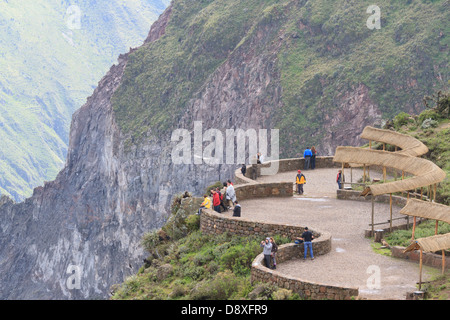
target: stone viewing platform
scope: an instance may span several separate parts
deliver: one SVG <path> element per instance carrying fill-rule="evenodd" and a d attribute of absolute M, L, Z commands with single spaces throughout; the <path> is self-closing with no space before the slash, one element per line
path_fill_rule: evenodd
<path fill-rule="evenodd" d="M 242 217 L 233 219 L 231 212 L 219 214 L 210 210 L 203 210 L 201 221 L 201 231 L 211 234 L 228 231 L 240 235 L 261 234 L 261 239 L 278 234 L 292 238 L 300 236 L 306 226 L 315 233 L 317 239 L 312 241 L 316 260 L 303 261 L 303 246 L 296 246 L 292 243 L 281 246 L 277 258 L 277 270 L 265 268 L 260 254 L 254 261 L 252 267 L 252 281 L 273 282 L 280 286 L 294 291 L 307 298 L 340 300 L 355 297 L 371 299 L 395 299 L 404 300 L 406 292 L 416 290 L 416 277 L 419 267 L 416 263 L 384 256 L 374 252 L 371 246 L 371 240 L 365 237 L 364 232 L 371 222 L 371 203 L 367 201 L 343 200 L 337 199 L 336 173 L 338 169 L 330 157 L 319 157 L 316 169 L 303 171 L 303 161 L 299 159 L 280 160 L 279 172 L 275 175 L 257 177 L 256 181 L 242 176 L 237 170 L 235 187 L 238 199 L 242 207 Z M 295 177 L 300 168 L 306 177 L 305 193 L 300 196 L 293 193 Z M 389 218 L 389 204 L 376 202 L 376 222 L 386 222 Z M 362 169 L 353 169 L 353 182 L 362 177 Z M 394 206 L 393 219 L 400 217 L 400 207 Z M 373 284 L 373 278 L 378 275 L 379 283 Z M 405 223 L 403 220 L 396 220 L 395 224 Z M 378 173 L 372 172 L 373 177 L 377 178 Z"/>

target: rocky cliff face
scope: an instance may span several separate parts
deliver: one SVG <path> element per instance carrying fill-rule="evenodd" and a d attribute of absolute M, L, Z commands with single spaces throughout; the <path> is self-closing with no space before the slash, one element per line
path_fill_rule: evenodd
<path fill-rule="evenodd" d="M 136 271 L 144 256 L 139 242 L 144 232 L 162 225 L 166 217 L 172 190 L 169 181 L 174 181 L 173 177 L 167 176 L 167 156 L 156 142 L 150 141 L 149 146 L 124 156 L 120 133 L 115 122 L 110 102 L 111 96 L 119 84 L 129 55 L 122 55 L 117 66 L 113 66 L 84 106 L 73 115 L 70 136 L 70 142 L 66 165 L 55 180 L 35 189 L 32 197 L 17 205 L 3 197 L 1 206 L 0 263 L 0 299 L 80 299 L 106 297 L 110 286 Z"/>
<path fill-rule="evenodd" d="M 170 200 L 173 195 L 188 190 L 198 195 L 211 183 L 231 178 L 239 162 L 209 165 L 196 158 L 194 122 L 202 124 L 203 133 L 208 129 L 215 129 L 225 138 L 227 129 L 280 129 L 281 157 L 298 155 L 307 144 L 317 144 L 322 155 L 331 155 L 337 145 L 356 145 L 362 128 L 380 121 L 383 114 L 382 106 L 362 77 L 346 81 L 346 65 L 336 65 L 335 50 L 327 57 L 326 52 L 336 47 L 318 41 L 326 28 L 321 28 L 305 18 L 304 8 L 314 11 L 314 5 L 307 1 L 208 1 L 195 2 L 179 0 L 173 3 L 153 26 L 144 45 L 119 58 L 119 64 L 112 67 L 84 106 L 73 115 L 66 165 L 55 180 L 35 189 L 33 196 L 22 203 L 15 204 L 3 198 L 0 204 L 0 299 L 83 299 L 108 296 L 110 286 L 135 273 L 146 256 L 139 243 L 145 232 L 161 227 L 169 216 Z M 175 142 L 171 140 L 174 129 L 185 129 L 190 162 L 178 165 L 172 160 Z M 319 61 L 329 58 L 330 64 L 313 63 L 315 58 Z M 201 144 L 206 151 L 213 138 Z M 313 36 L 304 30 L 314 30 Z M 351 49 L 343 48 L 343 55 Z"/>
<path fill-rule="evenodd" d="M 169 216 L 170 204 L 173 195 L 188 190 L 200 193 L 209 183 L 230 179 L 236 166 L 180 165 L 172 164 L 171 151 L 174 146 L 169 137 L 150 137 L 138 146 L 127 147 L 126 140 L 117 125 L 111 103 L 111 97 L 121 83 L 131 50 L 129 54 L 120 56 L 118 65 L 114 65 L 103 79 L 85 105 L 73 115 L 66 165 L 55 180 L 35 189 L 32 197 L 21 203 L 16 204 L 4 197 L 0 205 L 1 226 L 0 243 L 0 299 L 87 299 L 108 297 L 110 286 L 123 281 L 127 276 L 135 274 L 146 256 L 140 244 L 143 235 L 150 230 L 161 227 Z M 152 27 L 146 43 L 155 41 L 163 34 L 171 12 L 170 7 Z"/>

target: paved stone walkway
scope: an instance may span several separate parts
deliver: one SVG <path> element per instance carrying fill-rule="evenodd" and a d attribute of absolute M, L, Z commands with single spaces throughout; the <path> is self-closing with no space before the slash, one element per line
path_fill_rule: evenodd
<path fill-rule="evenodd" d="M 404 300 L 407 292 L 418 290 L 416 284 L 419 279 L 419 268 L 418 264 L 400 259 L 383 256 L 372 251 L 371 240 L 364 237 L 364 230 L 369 228 L 371 220 L 371 202 L 336 200 L 336 193 L 337 185 L 335 181 L 338 169 L 317 169 L 304 171 L 307 181 L 304 195 L 290 198 L 272 198 L 241 201 L 242 209 L 242 216 L 253 220 L 280 223 L 290 223 L 308 227 L 313 230 L 330 232 L 332 236 L 332 250 L 329 254 L 316 257 L 315 261 L 298 259 L 283 263 L 278 266 L 277 271 L 309 281 L 330 285 L 340 285 L 359 288 L 360 296 L 369 299 L 393 299 Z M 375 203 L 375 222 L 383 222 L 390 218 L 389 204 Z M 261 177 L 258 181 L 262 182 L 283 181 L 295 181 L 296 172 L 288 172 L 272 176 Z M 423 281 L 427 280 L 430 274 L 430 268 L 424 266 L 423 273 Z M 362 171 L 353 169 L 353 181 L 362 177 Z M 400 208 L 394 207 L 393 218 L 403 216 L 398 213 Z"/>

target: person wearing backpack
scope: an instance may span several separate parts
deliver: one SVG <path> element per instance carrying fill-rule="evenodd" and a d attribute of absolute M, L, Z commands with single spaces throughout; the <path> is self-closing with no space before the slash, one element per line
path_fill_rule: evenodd
<path fill-rule="evenodd" d="M 303 185 L 306 184 L 306 178 L 301 171 L 302 170 L 298 170 L 298 173 L 296 177 L 297 193 L 300 195 L 302 195 L 304 191 L 303 189 Z"/>

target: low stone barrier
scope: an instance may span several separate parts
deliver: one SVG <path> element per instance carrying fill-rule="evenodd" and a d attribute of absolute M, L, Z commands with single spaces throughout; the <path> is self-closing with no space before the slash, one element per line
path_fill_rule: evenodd
<path fill-rule="evenodd" d="M 404 254 L 405 247 L 394 246 L 390 248 L 393 257 L 399 258 L 416 262 L 420 262 L 420 253 L 417 251 L 411 251 Z M 442 255 L 440 254 L 431 253 L 427 252 L 423 252 L 423 264 L 429 266 L 437 268 L 442 268 Z M 445 269 L 448 270 L 450 269 L 450 257 L 445 257 Z"/>
<path fill-rule="evenodd" d="M 252 283 L 257 282 L 267 283 L 268 282 L 275 284 L 279 287 L 287 289 L 297 293 L 303 298 L 307 298 L 317 300 L 327 299 L 334 300 L 349 300 L 353 297 L 356 297 L 360 294 L 358 288 L 335 286 L 308 281 L 300 278 L 287 276 L 277 271 L 266 268 L 263 263 L 264 256 L 261 253 L 254 261 L 252 265 L 251 276 Z M 281 263 L 285 261 L 303 257 L 303 245 L 286 244 L 279 247 L 277 255 L 277 263 Z M 331 242 L 326 241 L 322 242 L 324 251 L 318 251 L 319 245 L 313 240 L 314 255 L 326 254 L 332 248 L 327 248 L 329 242 L 331 247 Z"/>
<path fill-rule="evenodd" d="M 267 168 L 271 166 L 278 166 L 278 173 L 284 172 L 295 171 L 304 169 L 304 158 L 291 158 L 289 159 L 283 159 L 277 160 L 262 164 L 254 165 L 248 165 L 247 168 L 246 174 L 244 177 L 239 169 L 235 171 L 235 177 L 236 183 L 254 183 L 257 178 L 261 176 L 261 168 Z M 332 156 L 323 156 L 316 158 L 316 169 L 323 168 L 339 168 L 340 164 L 334 162 Z"/>
<path fill-rule="evenodd" d="M 282 182 L 281 183 L 251 184 L 239 185 L 235 186 L 236 196 L 238 200 L 246 199 L 250 199 L 272 197 L 289 197 L 293 195 L 293 182 Z"/>
<path fill-rule="evenodd" d="M 337 199 L 341 200 L 364 201 L 372 201 L 372 196 L 370 195 L 365 197 L 361 196 L 361 191 L 353 190 L 337 189 Z M 402 207 L 406 205 L 407 199 L 404 197 L 393 195 L 392 198 L 392 202 L 394 206 Z M 385 203 L 390 204 L 390 197 L 387 193 L 383 195 L 380 195 L 375 197 L 374 201 L 380 203 Z"/>
<path fill-rule="evenodd" d="M 267 237 L 272 236 L 277 234 L 283 237 L 286 237 L 293 240 L 304 232 L 304 227 L 295 225 L 269 223 L 256 221 L 240 217 L 233 217 L 218 213 L 210 209 L 203 209 L 202 212 L 200 222 L 200 228 L 203 233 L 212 235 L 226 233 L 226 232 L 240 236 L 252 236 L 254 235 L 264 237 L 260 240 L 263 240 Z M 331 236 L 327 233 L 311 230 L 315 238 L 313 247 L 318 253 L 318 255 L 328 253 L 331 249 Z"/>
<path fill-rule="evenodd" d="M 203 209 L 200 221 L 200 228 L 203 233 L 213 235 L 227 232 L 240 236 L 261 236 L 262 240 L 268 236 L 279 235 L 293 240 L 304 232 L 304 227 L 295 225 L 269 223 L 254 221 L 241 217 L 237 218 L 218 213 L 211 209 Z M 265 267 L 263 263 L 263 255 L 259 254 L 252 263 L 251 276 L 251 282 L 269 282 L 297 293 L 302 297 L 313 299 L 329 299 L 338 300 L 349 299 L 358 295 L 358 289 L 315 283 L 298 278 L 286 276 L 274 270 Z M 272 197 L 291 197 L 293 193 L 293 182 L 259 183 L 257 178 L 261 175 L 261 167 L 273 165 L 268 164 L 248 166 L 246 176 L 243 176 L 239 168 L 235 174 L 235 192 L 238 200 Z M 325 255 L 331 251 L 331 234 L 311 229 L 315 238 L 312 243 L 315 256 Z M 277 255 L 277 262 L 279 263 L 303 257 L 304 249 L 303 245 L 297 245 L 290 243 L 279 247 Z M 285 172 L 302 170 L 304 166 L 304 158 L 299 159 L 283 159 L 277 161 L 278 172 Z M 333 157 L 317 157 L 316 162 L 316 168 L 340 167 L 333 162 Z"/>
<path fill-rule="evenodd" d="M 313 299 L 327 299 L 340 300 L 349 299 L 359 295 L 358 288 L 341 287 L 311 282 L 300 278 L 286 276 L 281 273 L 266 267 L 263 262 L 264 257 L 262 253 L 253 260 L 251 271 L 251 282 L 270 282 L 282 288 L 285 288 L 297 293 L 302 297 Z M 261 236 L 261 241 L 268 236 L 277 234 L 289 238 L 293 240 L 304 232 L 304 227 L 294 225 L 267 223 L 255 221 L 243 218 L 235 218 L 218 213 L 210 209 L 204 209 L 202 212 L 200 229 L 203 233 L 212 235 L 227 232 L 240 236 L 250 236 L 252 235 Z M 291 260 L 302 258 L 304 253 L 304 246 L 291 243 L 279 246 L 277 254 L 277 260 L 278 264 Z M 331 251 L 331 234 L 315 230 L 311 230 L 315 238 L 312 242 L 314 255 L 317 256 L 325 255 Z"/>
<path fill-rule="evenodd" d="M 403 217 L 407 222 L 390 227 L 380 228 L 382 227 L 375 227 L 375 234 L 372 234 L 372 228 L 365 229 L 365 237 L 376 237 L 376 232 L 382 232 L 382 234 L 388 233 L 392 231 L 401 230 L 408 230 L 412 224 L 412 218 L 410 222 L 407 216 Z M 337 190 L 337 199 L 341 200 L 364 201 L 369 202 L 372 200 L 372 196 L 370 195 L 364 197 L 360 195 L 362 191 L 340 189 L 342 190 Z M 393 195 L 392 200 L 393 206 L 401 207 L 405 206 L 407 202 L 407 198 L 401 196 Z M 385 194 L 386 195 L 380 195 L 375 197 L 374 201 L 377 203 L 381 203 L 390 204 L 390 196 Z M 418 225 L 425 221 L 424 219 L 418 219 L 416 223 Z M 387 220 L 385 224 L 390 224 Z"/>

